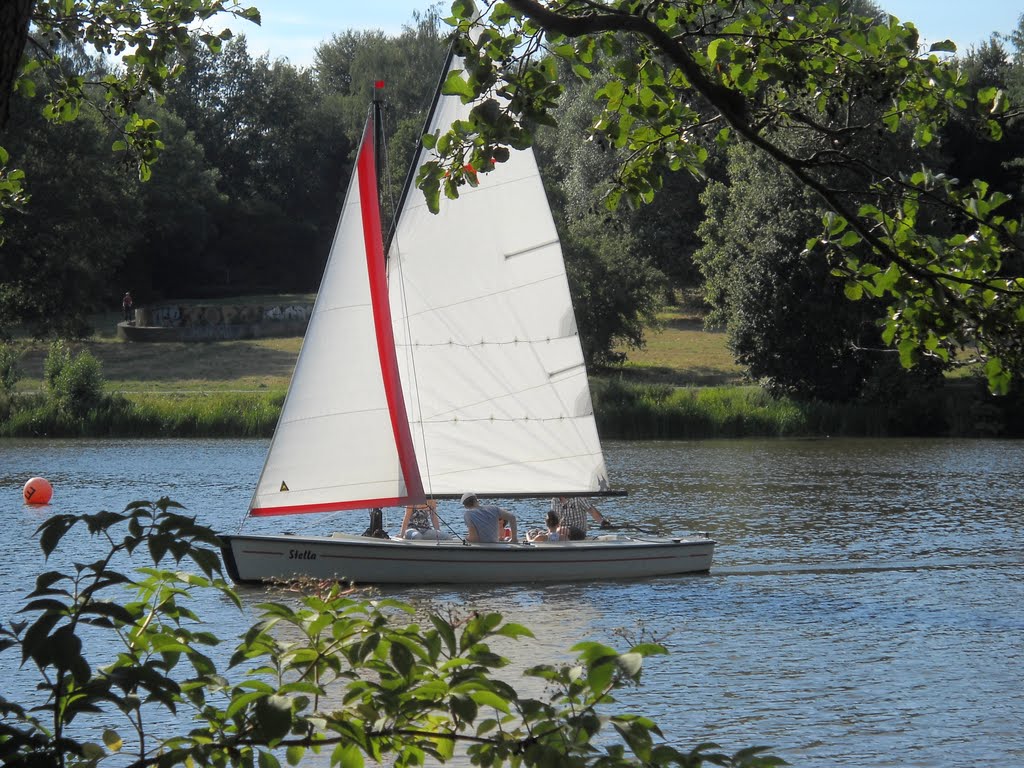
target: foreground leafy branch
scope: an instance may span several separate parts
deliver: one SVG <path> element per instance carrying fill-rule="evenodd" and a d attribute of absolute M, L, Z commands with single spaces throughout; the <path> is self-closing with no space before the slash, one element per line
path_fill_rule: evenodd
<path fill-rule="evenodd" d="M 17 653 L 39 680 L 34 693 L 0 696 L 0 761 L 7 766 L 98 766 L 111 762 L 131 768 L 187 766 L 295 766 L 314 754 L 338 766 L 363 766 L 367 760 L 404 766 L 447 761 L 460 749 L 475 765 L 494 766 L 775 766 L 785 762 L 754 747 L 729 756 L 710 743 L 685 752 L 667 742 L 655 722 L 640 715 L 614 712 L 617 692 L 639 684 L 644 658 L 666 652 L 658 643 L 639 643 L 623 654 L 595 641 L 577 644 L 574 664 L 534 666 L 523 673 L 544 683 L 541 697 L 525 696 L 498 674 L 509 662 L 490 648 L 494 639 L 532 638 L 531 631 L 492 612 L 459 617 L 429 616 L 426 626 L 408 621 L 414 609 L 398 601 L 355 598 L 336 584 L 305 584 L 294 605 L 271 601 L 258 606 L 260 619 L 243 634 L 228 662 L 218 661 L 222 641 L 190 606 L 199 593 L 211 590 L 241 608 L 237 593 L 221 578 L 217 536 L 165 497 L 157 502 L 134 502 L 121 513 L 53 516 L 37 530 L 42 551 L 50 559 L 70 532 L 83 528 L 106 548 L 100 560 L 42 573 L 20 613 L 26 617 L 0 627 L 0 653 Z M 147 562 L 129 575 L 121 570 L 130 558 Z"/>
<path fill-rule="evenodd" d="M 736 3 L 731 0 L 665 0 L 661 2 L 562 0 L 455 0 L 451 17 L 464 67 L 447 78 L 444 91 L 481 102 L 467 120 L 426 141 L 438 158 L 421 169 L 417 182 L 435 209 L 441 193 L 457 198 L 460 186 L 484 183 L 480 176 L 504 161 L 504 148 L 529 146 L 535 126 L 552 125 L 566 72 L 587 80 L 603 74 L 607 82 L 596 91 L 590 139 L 616 151 L 621 161 L 617 179 L 607 198 L 608 205 L 649 203 L 661 188 L 666 172 L 685 171 L 703 179 L 710 154 L 737 140 L 754 146 L 815 193 L 829 211 L 821 236 L 809 244 L 845 283 L 849 299 L 870 295 L 887 301 L 884 340 L 896 347 L 905 366 L 930 358 L 949 363 L 983 361 L 991 390 L 1005 393 L 1013 379 L 1024 377 L 1024 281 L 1018 266 L 1023 256 L 1018 220 L 1006 213 L 1007 197 L 982 181 L 948 179 L 930 167 L 929 152 L 952 115 L 962 115 L 995 142 L 1010 114 L 1006 94 L 993 87 L 974 92 L 956 63 L 941 56 L 956 50 L 948 40 L 921 52 L 917 28 L 856 2 L 775 0 Z M 879 148 L 891 140 L 906 144 L 889 162 L 876 163 Z"/>

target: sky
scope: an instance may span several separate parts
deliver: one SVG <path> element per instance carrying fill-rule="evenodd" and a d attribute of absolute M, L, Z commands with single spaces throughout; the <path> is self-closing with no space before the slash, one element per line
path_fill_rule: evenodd
<path fill-rule="evenodd" d="M 232 25 L 234 31 L 246 34 L 250 55 L 269 54 L 271 59 L 286 58 L 295 66 L 310 66 L 313 62 L 315 47 L 335 34 L 350 29 L 380 29 L 388 33 L 396 33 L 411 19 L 414 11 L 423 11 L 432 5 L 430 0 L 247 0 L 262 11 L 262 27 L 242 22 Z M 1015 28 L 1024 8 L 1023 0 L 875 0 L 877 5 L 904 21 L 912 21 L 919 30 L 923 41 L 929 43 L 952 39 L 962 53 L 986 40 L 992 32 L 1006 33 Z M 450 0 L 443 0 L 441 7 L 445 12 L 450 6 Z"/>

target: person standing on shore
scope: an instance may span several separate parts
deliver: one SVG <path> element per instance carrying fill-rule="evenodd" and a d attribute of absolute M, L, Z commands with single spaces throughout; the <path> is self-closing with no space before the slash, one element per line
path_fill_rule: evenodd
<path fill-rule="evenodd" d="M 131 315 L 133 307 L 133 301 L 130 292 L 126 292 L 122 300 L 122 307 L 124 319 L 125 322 L 130 322 L 132 318 Z"/>

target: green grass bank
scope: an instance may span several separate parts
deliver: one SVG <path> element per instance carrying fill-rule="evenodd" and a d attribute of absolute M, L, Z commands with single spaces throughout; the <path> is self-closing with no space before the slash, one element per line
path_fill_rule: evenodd
<path fill-rule="evenodd" d="M 988 394 L 980 380 L 967 377 L 947 380 L 944 386 L 884 404 L 807 402 L 772 397 L 758 387 L 744 384 L 741 369 L 733 363 L 722 334 L 704 331 L 699 316 L 682 308 L 664 314 L 661 328 L 650 330 L 645 350 L 630 351 L 627 365 L 591 376 L 594 406 L 600 432 L 607 439 L 692 439 L 744 437 L 889 436 L 1024 437 L 1024 397 L 1020 394 L 997 398 Z M 94 319 L 100 332 L 87 341 L 70 345 L 72 356 L 86 353 L 97 361 L 94 397 L 55 397 L 47 378 L 47 344 L 24 340 L 15 344 L 20 376 L 9 393 L 0 392 L 0 437 L 269 437 L 273 432 L 302 339 L 291 338 L 192 343 L 132 343 L 116 340 L 116 313 Z"/>
<path fill-rule="evenodd" d="M 624 381 L 616 378 L 593 378 L 593 398 L 600 434 L 607 439 L 704 439 L 708 438 L 845 436 L 850 437 L 941 436 L 970 437 L 1024 437 L 1024 411 L 1020 399 L 990 398 L 980 386 L 950 385 L 944 390 L 891 405 L 805 403 L 771 397 L 757 387 L 723 387 L 681 388 Z M 262 392 L 118 393 L 106 394 L 98 404 L 80 413 L 70 412 L 43 394 L 25 395 L 0 401 L 0 437 L 271 437 L 285 396 L 283 390 Z"/>

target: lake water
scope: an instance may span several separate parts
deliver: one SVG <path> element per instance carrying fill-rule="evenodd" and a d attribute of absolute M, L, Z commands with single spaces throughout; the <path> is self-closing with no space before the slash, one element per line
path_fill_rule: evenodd
<path fill-rule="evenodd" d="M 639 581 L 536 587 L 421 587 L 389 591 L 418 606 L 496 609 L 534 629 L 539 638 L 502 649 L 518 665 L 566 658 L 571 644 L 589 638 L 624 649 L 624 636 L 662 637 L 671 655 L 647 661 L 642 687 L 621 697 L 624 707 L 654 717 L 671 741 L 686 748 L 712 739 L 727 750 L 764 744 L 796 766 L 1024 766 L 1024 441 L 766 440 L 608 444 L 605 450 L 612 479 L 631 494 L 600 505 L 614 521 L 675 531 L 706 530 L 719 541 L 711 574 Z M 266 441 L 137 441 L 0 441 L 0 507 L 7 530 L 6 556 L 0 559 L 0 618 L 7 620 L 43 565 L 32 532 L 52 512 L 120 511 L 131 500 L 169 495 L 216 529 L 237 529 L 262 463 Z M 259 521 L 245 530 L 363 530 L 367 518 L 357 515 Z M 220 637 L 232 638 L 247 626 L 265 589 L 243 588 L 246 611 L 239 615 L 219 603 L 198 607 L 216 613 Z M 21 486 L 33 474 L 49 478 L 56 492 L 51 506 L 36 509 L 21 503 Z M 524 502 L 513 507 L 526 523 L 542 523 L 543 505 Z M 16 655 L 0 656 L 5 688 L 19 679 Z M 395 531 L 401 519 L 393 512 L 386 524 Z"/>

